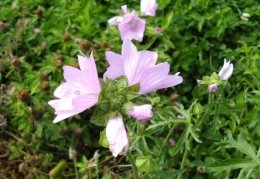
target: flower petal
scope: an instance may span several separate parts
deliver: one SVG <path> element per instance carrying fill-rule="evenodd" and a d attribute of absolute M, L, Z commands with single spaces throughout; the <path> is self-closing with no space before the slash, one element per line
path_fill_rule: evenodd
<path fill-rule="evenodd" d="M 109 144 L 109 148 L 115 158 L 116 157 L 120 154 L 121 155 L 122 155 L 126 153 L 128 149 L 129 144 L 127 135 L 126 130 L 124 125 L 123 120 L 121 115 L 116 115 L 118 116 L 111 117 L 108 121 L 106 128 L 106 136 Z"/>
<path fill-rule="evenodd" d="M 106 58 L 107 60 L 110 65 L 107 69 L 108 70 L 104 73 L 103 77 L 104 81 L 106 77 L 107 77 L 114 80 L 115 79 L 118 77 L 123 76 L 124 72 L 123 65 L 123 60 L 121 56 L 121 55 L 115 53 L 111 51 L 107 51 L 109 52 L 106 52 Z"/>

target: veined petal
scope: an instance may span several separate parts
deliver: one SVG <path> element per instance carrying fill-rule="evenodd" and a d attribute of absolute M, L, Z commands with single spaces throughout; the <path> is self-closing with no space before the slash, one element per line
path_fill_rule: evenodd
<path fill-rule="evenodd" d="M 67 66 L 64 67 L 64 77 L 66 81 L 63 83 L 55 90 L 54 95 L 60 99 L 49 101 L 49 105 L 51 105 L 55 109 L 55 113 L 57 116 L 53 122 L 58 122 L 68 117 L 78 114 L 92 106 L 97 103 L 99 94 L 101 90 L 99 82 L 96 68 L 94 59 L 92 53 L 89 59 L 82 55 L 78 56 L 79 63 L 81 70 L 73 67 Z"/>
<path fill-rule="evenodd" d="M 126 40 L 130 40 L 134 39 L 140 41 L 142 41 L 145 28 L 145 26 L 146 22 L 136 15 L 136 14 L 134 11 L 130 13 L 125 13 L 124 17 L 123 15 L 123 20 L 118 24 L 118 28 L 121 36 L 121 38 L 123 41 Z"/>
<path fill-rule="evenodd" d="M 106 52 L 106 58 L 107 60 L 110 65 L 107 69 L 107 70 L 104 74 L 103 80 L 104 79 L 105 81 L 106 77 L 107 77 L 114 80 L 115 79 L 118 77 L 122 76 L 124 75 L 123 62 L 122 56 L 111 51 L 107 51 L 109 52 Z"/>
<path fill-rule="evenodd" d="M 228 78 L 232 75 L 233 71 L 233 64 L 229 62 L 231 61 L 226 61 L 226 59 L 224 59 L 224 64 L 220 71 L 218 75 L 219 75 L 220 78 L 224 80 L 228 80 Z"/>
<path fill-rule="evenodd" d="M 72 110 L 73 108 L 72 102 L 72 98 L 61 98 L 63 99 L 58 99 L 49 101 L 48 104 L 54 108 L 56 110 L 54 111 L 68 110 Z"/>
<path fill-rule="evenodd" d="M 126 130 L 124 125 L 123 120 L 121 115 L 116 115 L 118 116 L 111 117 L 108 121 L 106 128 L 106 136 L 109 144 L 109 148 L 115 158 L 116 157 L 119 155 L 122 155 L 126 153 L 128 149 L 129 144 L 127 135 Z"/>

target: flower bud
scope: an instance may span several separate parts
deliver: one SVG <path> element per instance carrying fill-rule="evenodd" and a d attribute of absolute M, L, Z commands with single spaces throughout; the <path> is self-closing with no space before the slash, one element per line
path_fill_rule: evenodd
<path fill-rule="evenodd" d="M 132 109 L 128 111 L 128 114 L 132 117 L 138 120 L 143 121 L 143 122 L 148 120 L 152 117 L 153 113 L 152 110 L 152 106 L 149 104 L 144 104 L 146 105 L 137 106 L 133 106 L 133 108 Z"/>
<path fill-rule="evenodd" d="M 42 81 L 40 86 L 42 91 L 48 91 L 50 89 L 50 85 L 48 81 Z"/>
<path fill-rule="evenodd" d="M 226 61 L 226 59 L 224 59 L 224 64 L 222 68 L 218 74 L 219 77 L 224 80 L 228 80 L 228 78 L 232 75 L 233 71 L 233 64 L 229 62 L 231 61 Z"/>
<path fill-rule="evenodd" d="M 196 103 L 194 106 L 193 111 L 194 114 L 198 115 L 202 114 L 204 110 L 202 105 L 200 103 Z"/>
<path fill-rule="evenodd" d="M 129 143 L 126 131 L 121 114 L 116 116 L 112 117 L 108 120 L 106 128 L 106 137 L 109 144 L 109 148 L 115 158 L 116 157 L 119 155 L 122 155 L 126 153 L 128 150 Z"/>
<path fill-rule="evenodd" d="M 153 162 L 150 156 L 139 156 L 138 158 L 137 156 L 135 163 L 138 170 L 138 171 L 147 172 L 147 173 L 151 171 L 154 166 Z"/>
<path fill-rule="evenodd" d="M 39 28 L 35 28 L 34 30 L 34 34 L 37 35 L 38 35 L 42 32 L 41 31 Z"/>
<path fill-rule="evenodd" d="M 215 93 L 216 92 L 218 88 L 217 84 L 210 84 L 208 87 L 208 92 L 213 93 Z"/>
<path fill-rule="evenodd" d="M 40 49 L 42 53 L 43 52 L 47 50 L 47 42 L 42 42 L 41 45 Z"/>
<path fill-rule="evenodd" d="M 65 32 L 65 34 L 63 36 L 63 41 L 65 41 L 65 42 L 70 40 L 71 39 L 71 35 L 67 32 Z"/>

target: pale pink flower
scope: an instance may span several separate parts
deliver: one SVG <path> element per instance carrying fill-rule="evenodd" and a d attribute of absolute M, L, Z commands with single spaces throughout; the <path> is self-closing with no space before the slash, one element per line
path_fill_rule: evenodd
<path fill-rule="evenodd" d="M 128 80 L 128 85 L 130 86 L 136 84 L 140 84 L 140 89 L 139 94 L 143 94 L 155 91 L 159 89 L 166 88 L 180 84 L 183 80 L 182 77 L 177 74 L 173 75 L 169 75 L 170 66 L 167 62 L 156 64 L 156 61 L 158 56 L 156 52 L 148 51 L 144 50 L 138 52 L 136 48 L 130 40 L 124 40 L 121 55 L 115 53 L 111 51 L 106 52 L 106 58 L 110 65 L 104 75 L 104 79 L 108 78 L 112 79 L 116 79 L 118 77 L 122 76 L 126 76 Z"/>
<path fill-rule="evenodd" d="M 211 93 L 215 93 L 216 92 L 218 88 L 217 84 L 210 84 L 208 87 L 208 91 Z"/>
<path fill-rule="evenodd" d="M 229 62 L 231 61 L 226 61 L 226 59 L 224 59 L 224 64 L 222 68 L 218 74 L 219 77 L 224 80 L 228 80 L 228 78 L 232 75 L 233 71 L 233 64 Z"/>
<path fill-rule="evenodd" d="M 80 69 L 75 68 L 70 66 L 63 66 L 64 73 L 64 77 L 66 82 L 63 83 L 55 90 L 54 95 L 59 99 L 52 100 L 47 104 L 51 105 L 55 110 L 55 114 L 57 115 L 53 122 L 55 123 L 60 121 L 64 119 L 80 113 L 89 108 L 98 102 L 98 97 L 101 90 L 100 83 L 99 83 L 97 71 L 94 59 L 92 53 L 88 59 L 83 55 L 79 55 L 78 58 Z"/>
<path fill-rule="evenodd" d="M 118 27 L 121 37 L 121 38 L 123 41 L 128 39 L 129 40 L 136 39 L 134 40 L 142 41 L 144 33 L 145 27 L 146 22 L 144 20 L 137 16 L 137 15 L 133 10 L 130 14 L 130 12 L 125 13 L 125 14 L 122 21 L 118 23 Z"/>
<path fill-rule="evenodd" d="M 127 5 L 123 5 L 121 6 L 121 10 L 123 13 L 127 13 L 128 12 L 127 7 Z"/>
<path fill-rule="evenodd" d="M 109 148 L 115 158 L 116 157 L 119 155 L 122 155 L 126 153 L 128 149 L 129 144 L 127 135 L 126 131 L 121 114 L 116 116 L 112 117 L 108 120 L 106 128 L 106 137 L 108 141 L 109 145 Z"/>
<path fill-rule="evenodd" d="M 145 14 L 143 15 L 151 16 L 155 16 L 155 13 L 158 7 L 158 3 L 157 5 L 156 0 L 141 0 L 141 12 Z"/>
<path fill-rule="evenodd" d="M 148 120 L 152 117 L 153 113 L 152 110 L 152 106 L 149 104 L 144 104 L 146 105 L 137 106 L 133 106 L 133 108 L 132 109 L 127 111 L 128 114 L 132 117 L 138 120 L 143 121 L 143 122 Z"/>

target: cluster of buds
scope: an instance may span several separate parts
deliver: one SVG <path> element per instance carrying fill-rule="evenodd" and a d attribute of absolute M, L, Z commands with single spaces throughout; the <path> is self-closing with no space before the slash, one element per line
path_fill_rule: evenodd
<path fill-rule="evenodd" d="M 224 64 L 222 68 L 221 69 L 217 75 L 214 71 L 211 76 L 204 76 L 202 80 L 198 80 L 199 85 L 200 84 L 203 84 L 208 85 L 208 92 L 211 93 L 216 93 L 218 89 L 218 86 L 222 84 L 229 79 L 233 72 L 233 64 L 228 61 L 225 58 L 224 60 Z"/>

